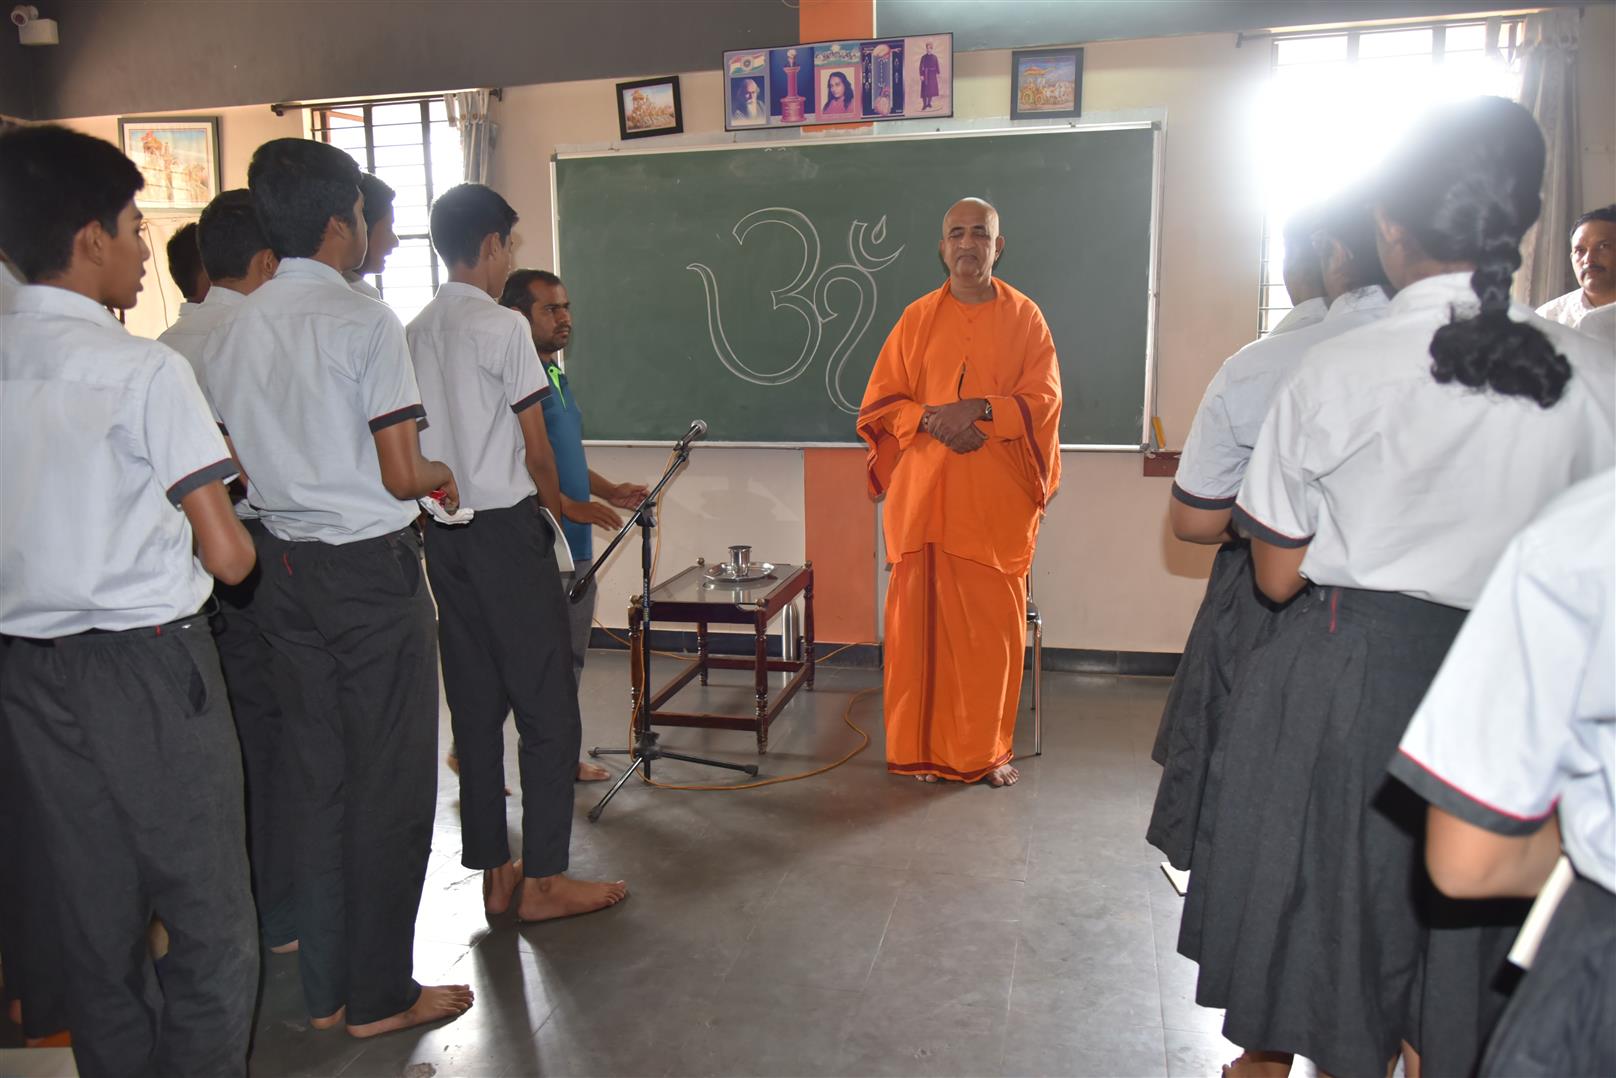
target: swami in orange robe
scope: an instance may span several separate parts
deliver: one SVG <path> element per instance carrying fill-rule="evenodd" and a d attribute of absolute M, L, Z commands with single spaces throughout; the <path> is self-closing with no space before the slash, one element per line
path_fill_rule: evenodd
<path fill-rule="evenodd" d="M 909 305 L 881 351 L 858 414 L 858 433 L 867 445 L 870 495 L 885 498 L 884 522 L 887 557 L 892 566 L 885 618 L 884 711 L 889 772 L 968 782 L 988 779 L 998 786 L 1014 780 L 1012 740 L 1019 701 L 1026 640 L 1026 584 L 1043 510 L 1059 484 L 1058 427 L 1062 396 L 1055 349 L 1042 313 L 1031 299 L 1001 281 L 987 280 L 993 298 L 977 303 L 960 302 L 949 284 Z M 991 419 L 973 424 L 987 437 L 975 450 L 958 451 L 922 430 L 928 408 L 979 399 L 991 407 Z"/>

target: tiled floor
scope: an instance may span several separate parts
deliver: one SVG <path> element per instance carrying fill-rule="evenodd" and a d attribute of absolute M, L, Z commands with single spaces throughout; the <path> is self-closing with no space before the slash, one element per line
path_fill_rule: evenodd
<path fill-rule="evenodd" d="M 417 978 L 472 983 L 478 1004 L 458 1021 L 363 1042 L 306 1028 L 294 957 L 266 956 L 264 992 L 251 1063 L 254 1075 L 434 1076 L 467 1075 L 1210 1075 L 1238 1052 L 1218 1035 L 1220 1016 L 1193 1005 L 1193 968 L 1172 949 L 1181 904 L 1142 838 L 1158 772 L 1147 756 L 1166 682 L 1054 674 L 1045 678 L 1046 732 L 1044 757 L 1021 762 L 1023 781 L 1010 790 L 923 784 L 884 773 L 878 698 L 866 697 L 853 714 L 873 743 L 843 768 L 812 779 L 738 793 L 673 792 L 630 783 L 597 825 L 583 818 L 603 787 L 579 787 L 573 845 L 575 874 L 629 879 L 633 897 L 617 909 L 571 921 L 524 927 L 483 918 L 478 875 L 460 867 L 456 781 L 442 772 L 434 853 L 418 922 Z M 817 693 L 800 695 L 775 726 L 764 774 L 788 774 L 832 760 L 859 740 L 839 719 L 853 692 L 879 683 L 875 671 L 823 669 Z M 596 652 L 585 678 L 585 745 L 622 744 L 626 731 L 626 663 L 622 654 Z M 668 730 L 668 747 L 752 761 L 749 734 Z M 732 775 L 671 763 L 657 774 L 668 781 L 729 782 Z M 703 690 L 717 706 L 746 708 L 750 692 L 740 687 Z M 1031 751 L 1030 714 L 1018 743 Z M 515 785 L 514 734 L 506 753 Z"/>

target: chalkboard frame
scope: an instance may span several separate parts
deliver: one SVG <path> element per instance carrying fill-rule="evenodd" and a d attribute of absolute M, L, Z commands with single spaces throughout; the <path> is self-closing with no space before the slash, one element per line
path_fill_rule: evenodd
<path fill-rule="evenodd" d="M 556 275 L 565 277 L 561 264 L 560 212 L 557 164 L 563 160 L 679 153 L 766 149 L 793 144 L 808 146 L 1004 136 L 1072 134 L 1076 136 L 1093 131 L 1152 130 L 1152 164 L 1143 391 L 1139 440 L 1135 443 L 1109 444 L 1061 443 L 1061 452 L 1145 453 L 1151 446 L 1151 419 L 1155 412 L 1160 281 L 1160 254 L 1166 123 L 1161 119 L 1116 120 L 1080 119 L 1057 124 L 1020 122 L 997 126 L 942 126 L 923 132 L 897 132 L 874 129 L 870 134 L 810 135 L 799 129 L 776 129 L 786 136 L 768 139 L 735 137 L 742 132 L 724 132 L 725 138 L 706 141 L 674 141 L 658 146 L 625 145 L 619 142 L 578 149 L 556 149 L 549 161 L 552 261 Z M 863 443 L 852 441 L 704 441 L 705 446 L 789 450 L 857 447 Z M 667 448 L 676 444 L 676 439 L 585 439 L 585 446 Z"/>

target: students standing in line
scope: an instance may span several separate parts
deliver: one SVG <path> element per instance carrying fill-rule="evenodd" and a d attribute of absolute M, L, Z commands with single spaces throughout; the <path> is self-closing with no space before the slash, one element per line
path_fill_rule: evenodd
<path fill-rule="evenodd" d="M 456 1016 L 472 1004 L 466 985 L 422 987 L 412 978 L 414 929 L 430 848 L 436 799 L 437 651 L 433 609 L 421 569 L 416 499 L 441 488 L 451 510 L 459 498 L 449 467 L 421 455 L 416 422 L 425 417 L 400 322 L 388 307 L 349 288 L 342 271 L 361 262 L 367 241 L 358 168 L 342 150 L 312 140 L 278 138 L 257 148 L 249 168 L 249 186 L 265 234 L 281 261 L 275 277 L 243 300 L 235 317 L 211 335 L 204 350 L 208 395 L 243 467 L 250 504 L 261 513 L 264 567 L 256 600 L 269 641 L 294 675 L 286 735 L 298 815 L 296 856 L 299 968 L 313 1027 L 344 1025 L 357 1038 Z"/>
<path fill-rule="evenodd" d="M 1509 1078 L 1616 1075 L 1616 797 L 1616 483 L 1616 474 L 1605 472 L 1570 489 L 1512 542 L 1494 571 L 1401 742 L 1390 772 L 1428 801 L 1426 861 L 1436 885 L 1454 898 L 1536 895 L 1564 849 L 1576 875 L 1489 1045 L 1481 1073 Z"/>
<path fill-rule="evenodd" d="M 584 882 L 566 876 L 581 728 L 566 604 L 552 549 L 558 537 L 539 511 L 542 504 L 559 520 L 562 506 L 554 455 L 547 436 L 541 403 L 551 391 L 524 318 L 495 302 L 512 268 L 511 232 L 518 215 L 499 194 L 482 184 L 462 184 L 436 199 L 429 219 L 433 246 L 449 267 L 450 279 L 408 327 L 409 345 L 424 403 L 435 419 L 422 435 L 426 448 L 447 460 L 459 479 L 462 503 L 477 514 L 468 524 L 426 524 L 427 567 L 438 606 L 445 686 L 459 760 L 464 866 L 482 870 L 485 911 L 499 915 L 514 906 L 519 919 L 533 921 L 590 912 L 616 904 L 628 895 L 624 882 Z M 522 799 L 522 859 L 511 860 L 504 795 L 504 719 L 512 711 L 517 722 Z"/>
<path fill-rule="evenodd" d="M 400 245 L 394 230 L 394 201 L 397 194 L 392 187 L 374 175 L 361 172 L 360 177 L 360 188 L 365 204 L 364 214 L 367 233 L 366 251 L 362 262 L 344 273 L 344 277 L 355 291 L 374 299 L 382 300 L 381 292 L 367 280 L 365 276 L 384 273 L 387 257 Z"/>
<path fill-rule="evenodd" d="M 1385 772 L 1405 728 L 1497 557 L 1513 535 L 1559 492 L 1616 461 L 1611 364 L 1589 339 L 1536 317 L 1508 300 L 1521 238 L 1537 217 L 1545 153 L 1542 135 L 1526 110 L 1500 98 L 1480 98 L 1441 108 L 1416 127 L 1373 187 L 1380 260 L 1396 292 L 1387 317 L 1315 347 L 1276 398 L 1250 461 L 1233 518 L 1251 537 L 1257 585 L 1275 603 L 1300 595 L 1252 654 L 1230 700 L 1213 770 L 1219 789 L 1215 855 L 1189 886 L 1206 889 L 1198 997 L 1225 1002 L 1224 1036 L 1250 1050 L 1233 1069 L 1238 1074 L 1282 1073 L 1289 1065 L 1254 1053 L 1296 1053 L 1336 1076 L 1383 1075 L 1403 1043 L 1432 1074 L 1469 1074 L 1503 999 L 1491 988 L 1514 928 L 1505 911 L 1458 906 L 1433 891 L 1421 865 L 1422 802 Z"/>
<path fill-rule="evenodd" d="M 220 609 L 211 619 L 240 743 L 247 796 L 248 848 L 263 944 L 277 954 L 297 949 L 292 864 L 294 830 L 286 809 L 288 776 L 284 756 L 284 687 L 291 682 L 264 636 L 262 620 L 254 600 L 262 573 L 261 564 L 245 582 L 214 588 Z M 205 300 L 157 338 L 186 357 L 206 393 L 205 345 L 210 335 L 235 316 L 246 296 L 274 277 L 278 263 L 259 222 L 250 192 L 244 188 L 223 192 L 206 207 L 198 223 L 197 240 L 204 268 L 212 283 Z M 260 551 L 267 535 L 256 511 L 243 495 L 235 500 L 235 511 Z"/>
<path fill-rule="evenodd" d="M 259 962 L 244 840 L 243 796 L 236 736 L 204 607 L 215 582 L 239 583 L 254 566 L 253 545 L 232 512 L 224 482 L 237 472 L 189 367 L 168 347 L 129 335 L 106 308 L 134 306 L 149 255 L 134 197 L 144 183 L 138 168 L 108 143 L 52 125 L 0 135 L 0 243 L 28 280 L 0 321 L 0 540 L 0 721 L 32 825 L 37 826 L 65 968 L 67 1015 L 80 1075 L 244 1074 Z M 160 985 L 146 949 L 146 929 L 155 913 L 169 926 L 172 944 Z"/>

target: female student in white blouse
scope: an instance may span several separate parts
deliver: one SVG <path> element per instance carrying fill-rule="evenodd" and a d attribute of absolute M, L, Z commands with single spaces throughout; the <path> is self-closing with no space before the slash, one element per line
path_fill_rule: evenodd
<path fill-rule="evenodd" d="M 1319 279 L 1321 318 L 1288 331 L 1277 329 L 1240 349 L 1223 364 L 1208 386 L 1185 442 L 1171 492 L 1170 519 L 1175 535 L 1183 541 L 1220 545 L 1201 606 L 1191 630 L 1161 720 L 1152 756 L 1164 769 L 1146 836 L 1180 871 L 1192 868 L 1208 759 L 1237 663 L 1249 652 L 1272 607 L 1259 596 L 1252 575 L 1249 542 L 1230 537 L 1229 521 L 1250 455 L 1275 392 L 1312 346 L 1384 316 L 1389 300 L 1376 250 L 1374 222 L 1361 198 L 1307 210 L 1287 225 L 1286 280 L 1311 270 Z M 1180 934 L 1179 951 L 1194 960 L 1197 952 L 1192 914 L 1187 908 Z"/>
<path fill-rule="evenodd" d="M 1236 1070 L 1244 1075 L 1283 1072 L 1251 1051 L 1304 1054 L 1330 1075 L 1383 1075 L 1402 1044 L 1425 1054 L 1430 1074 L 1469 1073 L 1503 998 L 1488 990 L 1508 943 L 1508 929 L 1480 908 L 1465 908 L 1483 927 L 1462 927 L 1423 874 L 1423 802 L 1385 774 L 1403 730 L 1507 541 L 1557 493 L 1616 460 L 1609 363 L 1592 341 L 1509 303 L 1521 238 L 1538 215 L 1545 143 L 1529 113 L 1502 98 L 1479 98 L 1440 109 L 1414 130 L 1376 183 L 1373 201 L 1381 260 L 1396 293 L 1386 318 L 1313 348 L 1276 399 L 1254 451 L 1234 513 L 1235 525 L 1252 536 L 1257 585 L 1280 603 L 1311 585 L 1252 656 L 1232 698 L 1218 755 L 1217 856 L 1190 883 L 1207 889 L 1200 990 L 1226 999 L 1225 1036 L 1248 1050 Z"/>

